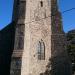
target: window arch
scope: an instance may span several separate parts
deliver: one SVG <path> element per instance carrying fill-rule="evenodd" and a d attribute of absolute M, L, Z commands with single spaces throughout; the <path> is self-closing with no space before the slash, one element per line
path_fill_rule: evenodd
<path fill-rule="evenodd" d="M 42 39 L 40 39 L 42 40 L 38 42 L 38 60 L 45 60 L 45 45 Z"/>

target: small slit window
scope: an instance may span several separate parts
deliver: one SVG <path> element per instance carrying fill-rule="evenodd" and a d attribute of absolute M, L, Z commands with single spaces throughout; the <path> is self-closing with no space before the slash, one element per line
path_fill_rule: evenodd
<path fill-rule="evenodd" d="M 43 7 L 43 3 L 44 2 L 40 1 L 41 7 Z"/>

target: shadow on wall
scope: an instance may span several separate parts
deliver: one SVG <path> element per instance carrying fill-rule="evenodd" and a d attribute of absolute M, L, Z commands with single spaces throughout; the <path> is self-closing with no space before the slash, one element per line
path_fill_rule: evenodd
<path fill-rule="evenodd" d="M 71 72 L 72 72 L 71 69 L 71 65 L 69 60 L 65 58 L 67 57 L 63 56 L 61 55 L 63 54 L 59 54 L 58 56 L 51 59 L 49 59 L 49 61 L 46 67 L 46 71 L 44 73 L 40 73 L 40 75 L 72 75 Z M 62 60 L 63 58 L 63 62 Z"/>
<path fill-rule="evenodd" d="M 40 75 L 72 75 L 72 66 L 69 58 L 66 50 L 65 51 L 65 47 L 66 43 L 65 45 L 66 40 L 64 34 L 62 35 L 52 35 L 52 57 L 50 58 L 48 63 L 46 67 L 46 71 L 44 73 L 40 73 Z"/>
<path fill-rule="evenodd" d="M 15 23 L 13 22 L 11 23 L 3 29 L 0 31 L 0 75 L 10 75 L 10 64 L 12 52 L 13 51 L 14 41 L 15 27 Z"/>

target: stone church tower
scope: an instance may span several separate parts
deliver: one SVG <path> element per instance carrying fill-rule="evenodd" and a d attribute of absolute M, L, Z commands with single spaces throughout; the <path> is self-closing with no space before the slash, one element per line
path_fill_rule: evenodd
<path fill-rule="evenodd" d="M 57 2 L 57 0 L 14 0 L 14 4 L 13 21 L 17 22 L 16 23 L 15 32 L 15 38 L 14 49 L 12 54 L 11 63 L 10 75 L 48 75 L 70 75 L 70 65 L 69 61 L 65 48 L 65 42 L 64 44 L 65 39 L 63 30 L 62 26 L 61 15 L 58 9 Z"/>

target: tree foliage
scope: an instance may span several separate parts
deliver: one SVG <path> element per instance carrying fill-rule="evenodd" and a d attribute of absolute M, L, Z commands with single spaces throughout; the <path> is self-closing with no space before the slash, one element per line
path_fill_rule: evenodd
<path fill-rule="evenodd" d="M 75 30 L 72 30 L 68 32 L 67 35 L 67 50 L 70 58 L 72 62 L 72 71 L 74 74 L 75 70 Z"/>

